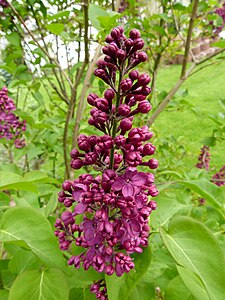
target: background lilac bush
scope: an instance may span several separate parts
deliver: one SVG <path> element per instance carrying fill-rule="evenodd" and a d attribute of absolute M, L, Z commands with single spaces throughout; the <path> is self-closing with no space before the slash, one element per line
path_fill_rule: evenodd
<path fill-rule="evenodd" d="M 224 40 L 215 35 L 215 27 L 223 24 L 222 16 L 223 2 L 194 0 L 184 4 L 171 1 L 59 1 L 1 1 L 0 37 L 2 50 L 0 55 L 1 127 L 4 137 L 0 139 L 1 162 L 0 167 L 0 236 L 1 250 L 0 273 L 0 298 L 13 300 L 30 299 L 130 299 L 224 299 L 224 166 L 223 156 L 224 130 L 224 111 L 223 88 Z M 197 46 L 203 50 L 208 44 L 210 51 L 203 51 L 199 57 L 194 56 L 192 49 Z M 182 66 L 170 66 L 178 55 L 182 60 Z M 18 138 L 26 145 L 18 149 L 14 142 Z M 6 139 L 6 134 L 14 139 Z"/>

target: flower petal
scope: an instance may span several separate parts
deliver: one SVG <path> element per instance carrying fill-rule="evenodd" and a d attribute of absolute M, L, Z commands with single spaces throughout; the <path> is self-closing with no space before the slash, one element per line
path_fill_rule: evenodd
<path fill-rule="evenodd" d="M 131 180 L 133 184 L 137 186 L 141 186 L 145 184 L 148 178 L 146 174 L 142 172 L 138 172 L 140 173 L 135 174 L 132 178 Z"/>
<path fill-rule="evenodd" d="M 94 228 L 90 228 L 92 227 L 88 228 L 88 229 L 84 231 L 84 237 L 85 239 L 88 243 L 90 245 L 89 243 L 95 239 L 94 234 L 95 236 L 95 232 Z"/>
<path fill-rule="evenodd" d="M 112 185 L 112 188 L 116 191 L 120 191 L 123 187 L 125 183 L 125 180 L 124 179 L 120 177 L 119 179 L 118 177 Z"/>
<path fill-rule="evenodd" d="M 128 183 L 124 184 L 124 185 L 122 189 L 122 193 L 124 197 L 126 197 L 133 196 L 134 194 L 134 188 L 131 184 Z"/>
<path fill-rule="evenodd" d="M 75 208 L 74 211 L 76 214 L 80 214 L 84 213 L 87 207 L 87 204 L 79 203 L 78 203 Z"/>

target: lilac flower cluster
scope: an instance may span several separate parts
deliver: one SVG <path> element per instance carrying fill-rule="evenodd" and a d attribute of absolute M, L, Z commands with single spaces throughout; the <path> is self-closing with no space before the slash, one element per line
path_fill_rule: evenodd
<path fill-rule="evenodd" d="M 198 161 L 199 161 L 196 165 L 196 167 L 200 169 L 204 169 L 209 170 L 210 156 L 211 156 L 209 152 L 209 150 L 210 150 L 208 146 L 204 145 L 201 149 L 200 156 L 199 154 Z"/>
<path fill-rule="evenodd" d="M 225 3 L 224 1 L 221 8 L 216 8 L 214 12 L 216 14 L 220 17 L 221 17 L 222 21 L 222 24 L 218 26 L 219 25 L 215 25 L 213 21 L 210 21 L 210 25 L 212 25 L 213 31 L 214 36 L 218 36 L 219 34 L 223 29 L 225 25 Z"/>
<path fill-rule="evenodd" d="M 212 176 L 212 180 L 211 181 L 218 186 L 222 186 L 225 185 L 225 165 L 220 169 L 221 170 Z"/>
<path fill-rule="evenodd" d="M 101 174 L 95 177 L 89 174 L 82 174 L 74 181 L 66 180 L 62 186 L 63 190 L 59 194 L 58 199 L 67 209 L 55 223 L 56 229 L 55 233 L 59 240 L 60 248 L 67 251 L 73 243 L 83 248 L 82 254 L 70 257 L 68 264 L 78 268 L 82 265 L 86 271 L 91 266 L 99 272 L 104 272 L 108 275 L 115 274 L 120 276 L 134 268 L 134 263 L 130 255 L 134 253 L 142 253 L 142 248 L 148 246 L 149 227 L 148 218 L 152 211 L 156 209 L 156 202 L 147 200 L 149 196 L 153 197 L 157 196 L 158 192 L 154 183 L 154 175 L 149 172 L 141 172 L 137 170 L 137 166 L 147 166 L 151 169 L 157 168 L 158 164 L 157 160 L 149 157 L 155 153 L 155 147 L 148 141 L 153 136 L 146 125 L 139 128 L 132 128 L 134 116 L 140 113 L 148 113 L 151 109 L 151 105 L 146 99 L 151 91 L 149 85 L 150 79 L 147 74 L 141 74 L 136 70 L 130 70 L 147 59 L 146 53 L 140 50 L 144 47 L 144 42 L 140 37 L 139 31 L 135 29 L 131 30 L 128 39 L 124 34 L 123 27 L 117 26 L 106 38 L 107 45 L 102 48 L 105 58 L 99 60 L 94 74 L 105 82 L 109 87 L 102 98 L 92 92 L 87 98 L 88 103 L 93 107 L 90 112 L 89 124 L 104 132 L 102 136 L 93 135 L 89 136 L 82 134 L 78 137 L 78 149 L 71 150 L 71 167 L 78 170 L 83 166 L 91 166 Z M 95 293 L 98 299 L 107 299 L 106 290 L 102 281 L 92 284 L 91 291 Z M 78 221 L 81 214 L 82 222 Z"/>
<path fill-rule="evenodd" d="M 6 87 L 5 87 L 0 90 L 0 140 L 1 138 L 5 138 L 8 140 L 14 140 L 14 144 L 16 148 L 21 148 L 25 146 L 25 139 L 21 139 L 22 133 L 22 132 L 26 130 L 26 122 L 24 119 L 23 121 L 19 121 L 19 117 L 16 116 L 12 111 L 16 109 L 15 105 L 13 101 L 8 95 L 8 91 Z"/>

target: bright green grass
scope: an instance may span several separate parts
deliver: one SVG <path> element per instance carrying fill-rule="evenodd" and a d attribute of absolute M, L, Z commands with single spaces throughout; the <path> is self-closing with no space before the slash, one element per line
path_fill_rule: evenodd
<path fill-rule="evenodd" d="M 218 102 L 219 99 L 225 99 L 225 62 L 208 67 L 191 76 L 184 84 L 181 88 L 184 89 L 188 88 L 189 95 L 184 99 L 186 100 L 194 105 L 198 112 L 197 116 L 192 112 L 188 108 L 182 111 L 163 111 L 155 121 L 154 126 L 157 130 L 159 136 L 165 138 L 171 134 L 176 138 L 178 138 L 182 136 L 181 141 L 187 150 L 187 154 L 184 158 L 185 164 L 191 168 L 196 164 L 199 151 L 202 145 L 202 140 L 207 137 L 211 136 L 212 132 L 215 127 L 214 122 L 208 118 L 209 114 L 216 114 L 222 110 L 222 109 Z M 159 72 L 158 79 L 158 89 L 168 91 L 174 85 L 180 74 L 180 66 L 174 65 L 176 66 L 166 66 Z M 225 165 L 225 142 L 221 142 L 212 147 L 211 148 L 211 167 L 215 167 L 217 169 Z"/>

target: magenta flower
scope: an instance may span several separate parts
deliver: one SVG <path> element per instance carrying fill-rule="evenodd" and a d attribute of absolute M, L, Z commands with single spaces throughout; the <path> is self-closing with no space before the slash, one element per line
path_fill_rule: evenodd
<path fill-rule="evenodd" d="M 125 174 L 117 178 L 113 184 L 112 183 L 112 188 L 116 191 L 121 191 L 124 197 L 134 196 L 134 195 L 138 194 L 138 193 L 143 185 L 147 182 L 147 176 L 145 173 L 141 172 L 134 171 L 130 170 L 127 170 Z"/>
<path fill-rule="evenodd" d="M 88 103 L 92 106 L 88 123 L 103 133 L 101 136 L 94 135 L 88 136 L 81 134 L 78 139 L 78 149 L 71 150 L 71 167 L 76 170 L 84 166 L 91 166 L 100 173 L 95 177 L 88 174 L 83 174 L 73 181 L 66 180 L 63 184 L 58 199 L 67 209 L 55 223 L 56 230 L 55 234 L 58 238 L 61 250 L 69 250 L 72 244 L 82 248 L 80 255 L 71 257 L 67 263 L 77 268 L 83 267 L 86 271 L 91 267 L 110 276 L 115 273 L 117 276 L 121 276 L 135 267 L 131 254 L 136 253 L 142 253 L 143 247 L 147 247 L 149 234 L 148 218 L 152 211 L 156 209 L 156 203 L 148 198 L 158 196 L 158 191 L 154 183 L 154 177 L 152 173 L 139 172 L 137 166 L 146 166 L 151 169 L 157 168 L 158 164 L 157 160 L 149 157 L 154 154 L 155 148 L 149 141 L 152 137 L 152 133 L 146 125 L 139 128 L 132 128 L 134 117 L 140 113 L 147 113 L 151 110 L 151 106 L 147 98 L 151 90 L 149 86 L 150 78 L 147 74 L 141 74 L 136 70 L 131 70 L 137 65 L 147 60 L 147 54 L 142 51 L 144 44 L 139 31 L 135 29 L 130 30 L 129 37 L 125 37 L 123 28 L 119 26 L 112 29 L 110 34 L 106 38 L 107 45 L 103 47 L 104 58 L 99 60 L 94 74 L 105 82 L 109 87 L 103 94 L 103 96 L 91 93 L 87 98 Z M 103 281 L 96 281 L 91 287 L 91 292 L 95 294 L 98 299 L 108 299 L 106 287 Z"/>
<path fill-rule="evenodd" d="M 16 148 L 23 148 L 25 145 L 25 139 L 22 138 L 22 134 L 26 129 L 26 120 L 20 121 L 19 122 L 19 118 L 12 112 L 16 109 L 15 105 L 13 101 L 8 95 L 8 91 L 6 87 L 5 87 L 0 90 L 0 139 L 4 138 L 7 140 L 13 140 L 14 144 Z"/>

